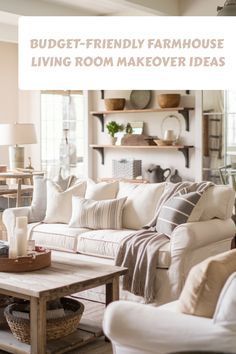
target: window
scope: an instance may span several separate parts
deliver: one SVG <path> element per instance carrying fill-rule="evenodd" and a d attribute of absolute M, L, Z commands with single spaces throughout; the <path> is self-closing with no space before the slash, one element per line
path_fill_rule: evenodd
<path fill-rule="evenodd" d="M 41 94 L 41 159 L 42 169 L 47 171 L 50 176 L 54 175 L 58 173 L 59 168 L 61 167 L 64 175 L 75 174 L 82 177 L 84 169 L 84 99 L 82 91 L 43 91 Z"/>
<path fill-rule="evenodd" d="M 234 151 L 236 147 L 236 91 L 234 90 L 228 90 L 226 93 L 227 113 L 227 144 L 228 148 L 232 148 Z"/>

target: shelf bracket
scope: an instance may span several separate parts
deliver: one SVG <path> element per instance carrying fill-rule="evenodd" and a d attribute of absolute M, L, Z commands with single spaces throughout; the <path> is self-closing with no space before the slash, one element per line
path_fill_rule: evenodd
<path fill-rule="evenodd" d="M 101 158 L 101 164 L 104 165 L 104 148 L 102 147 L 93 147 L 94 151 L 95 150 L 100 154 Z"/>
<path fill-rule="evenodd" d="M 180 114 L 184 117 L 186 126 L 186 131 L 189 131 L 190 130 L 189 123 L 189 109 L 187 108 L 182 109 L 184 110 L 178 110 L 179 115 Z"/>
<path fill-rule="evenodd" d="M 189 148 L 191 148 L 186 146 L 182 148 L 177 149 L 179 150 L 178 151 L 182 152 L 184 156 L 185 160 L 185 167 L 188 168 L 189 168 Z"/>
<path fill-rule="evenodd" d="M 102 113 L 93 113 L 93 116 L 97 117 L 99 120 L 101 124 L 101 131 L 104 132 L 104 114 Z"/>
<path fill-rule="evenodd" d="M 190 95 L 190 90 L 187 90 L 185 91 L 187 95 Z"/>
<path fill-rule="evenodd" d="M 105 90 L 101 90 L 101 99 L 104 99 L 105 97 Z"/>

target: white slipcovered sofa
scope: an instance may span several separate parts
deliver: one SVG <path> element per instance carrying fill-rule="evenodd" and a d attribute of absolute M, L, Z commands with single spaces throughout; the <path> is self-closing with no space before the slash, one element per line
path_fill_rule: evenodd
<path fill-rule="evenodd" d="M 88 183 L 84 194 L 85 198 L 96 199 L 107 199 L 127 197 L 124 205 L 121 230 L 104 229 L 94 230 L 83 228 L 70 227 L 64 223 L 43 223 L 46 207 L 46 190 L 39 190 L 36 180 L 32 204 L 30 207 L 14 208 L 5 210 L 3 214 L 3 221 L 7 229 L 8 235 L 12 234 L 14 228 L 16 216 L 27 216 L 29 220 L 29 237 L 35 240 L 36 244 L 44 246 L 57 251 L 66 252 L 66 257 L 80 257 L 96 262 L 113 263 L 120 242 L 123 238 L 141 228 L 151 220 L 155 213 L 157 203 L 165 188 L 165 183 L 153 184 L 124 183 L 124 182 L 110 184 L 94 184 Z M 177 299 L 181 291 L 188 273 L 192 266 L 208 257 L 230 249 L 231 241 L 235 234 L 235 226 L 231 218 L 234 201 L 234 191 L 228 186 L 215 186 L 208 189 L 204 194 L 194 210 L 193 221 L 177 226 L 173 232 L 170 239 L 161 247 L 156 265 L 158 286 L 157 303 L 162 304 Z M 94 293 L 96 300 L 104 301 L 103 294 L 99 290 Z M 123 292 L 121 298 L 126 299 L 134 298 L 129 292 Z M 61 205 L 61 209 L 66 209 L 68 205 Z M 143 299 L 135 297 L 138 302 Z"/>

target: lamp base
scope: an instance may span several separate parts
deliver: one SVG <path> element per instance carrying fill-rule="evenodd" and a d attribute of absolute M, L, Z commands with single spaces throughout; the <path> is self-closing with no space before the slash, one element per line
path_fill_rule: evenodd
<path fill-rule="evenodd" d="M 13 170 L 17 168 L 24 168 L 24 147 L 18 146 L 10 146 L 9 149 L 9 156 L 10 170 Z"/>

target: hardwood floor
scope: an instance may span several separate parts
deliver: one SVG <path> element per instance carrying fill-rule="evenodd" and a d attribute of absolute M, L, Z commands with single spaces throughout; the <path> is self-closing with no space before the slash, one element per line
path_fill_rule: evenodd
<path fill-rule="evenodd" d="M 70 352 L 67 354 L 112 354 L 112 347 L 110 343 L 106 342 L 105 343 L 104 337 L 99 337 L 101 338 L 97 338 L 97 340 L 92 343 L 86 345 L 86 346 L 79 348 L 76 350 Z M 89 301 L 81 300 L 84 303 L 85 307 L 85 312 L 84 310 L 83 318 L 90 322 L 91 323 L 98 324 L 102 327 L 103 314 L 104 312 L 105 305 L 98 303 Z"/>
<path fill-rule="evenodd" d="M 111 344 L 104 341 L 104 338 L 98 338 L 96 341 L 83 347 L 77 349 L 77 350 L 69 352 L 68 354 L 112 354 L 112 351 Z"/>

